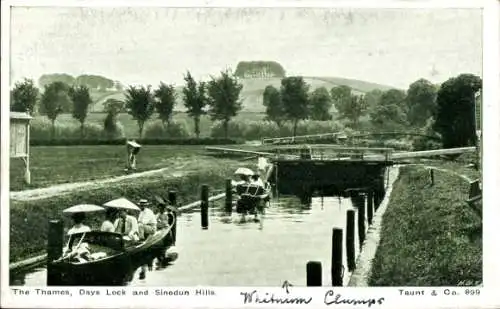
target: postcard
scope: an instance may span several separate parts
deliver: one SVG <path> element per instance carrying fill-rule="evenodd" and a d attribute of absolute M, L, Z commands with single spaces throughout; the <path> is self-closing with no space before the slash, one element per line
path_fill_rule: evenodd
<path fill-rule="evenodd" d="M 355 308 L 446 307 L 476 308 L 500 306 L 497 283 L 499 275 L 496 229 L 498 218 L 499 163 L 496 156 L 499 139 L 499 4 L 494 1 L 461 2 L 451 1 L 170 1 L 10 1 L 2 1 L 2 240 L 2 307 L 17 308 L 171 308 L 176 307 L 233 308 L 266 307 Z"/>

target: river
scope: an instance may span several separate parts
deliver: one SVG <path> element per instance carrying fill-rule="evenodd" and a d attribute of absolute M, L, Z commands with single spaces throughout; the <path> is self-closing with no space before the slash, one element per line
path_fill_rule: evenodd
<path fill-rule="evenodd" d="M 242 222 L 241 215 L 234 213 L 229 217 L 222 212 L 222 203 L 215 203 L 210 207 L 209 227 L 206 231 L 201 228 L 199 211 L 181 214 L 178 219 L 177 243 L 174 249 L 178 254 L 178 258 L 165 268 L 147 272 L 145 279 L 140 280 L 137 271 L 129 285 L 138 286 L 279 286 L 286 280 L 295 286 L 306 286 L 306 265 L 308 261 L 321 261 L 323 269 L 323 285 L 331 286 L 330 268 L 331 264 L 331 249 L 332 227 L 344 229 L 344 247 L 345 239 L 346 210 L 353 209 L 350 199 L 334 197 L 313 198 L 311 205 L 301 205 L 298 199 L 290 197 L 284 198 L 280 197 L 272 200 L 260 222 L 255 222 L 248 215 L 246 222 Z M 44 286 L 46 282 L 46 269 L 38 269 L 24 277 L 24 282 L 18 281 L 12 284 L 31 286 Z M 345 247 L 343 249 L 345 270 L 344 285 L 347 285 L 350 274 L 347 270 Z M 356 257 L 359 253 L 359 244 L 356 243 Z M 355 233 L 357 242 L 357 230 Z"/>

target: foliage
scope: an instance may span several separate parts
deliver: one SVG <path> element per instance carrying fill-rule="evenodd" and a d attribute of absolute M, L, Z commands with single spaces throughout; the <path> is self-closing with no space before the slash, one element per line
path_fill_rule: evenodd
<path fill-rule="evenodd" d="M 275 122 L 279 127 L 285 119 L 283 104 L 282 104 L 279 91 L 271 85 L 270 85 L 265 88 L 263 95 L 263 103 L 266 108 L 266 119 Z"/>
<path fill-rule="evenodd" d="M 159 117 L 165 125 L 166 122 L 169 126 L 171 120 L 173 111 L 176 101 L 176 94 L 175 89 L 173 85 L 167 85 L 161 82 L 158 88 L 154 91 L 154 95 L 157 100 L 155 107 Z"/>
<path fill-rule="evenodd" d="M 443 149 L 442 144 L 440 141 L 440 135 L 434 131 L 433 127 L 435 122 L 433 117 L 428 118 L 424 127 L 419 131 L 425 136 L 415 137 L 413 140 L 413 147 L 415 151 L 422 151 L 426 150 Z M 433 136 L 435 139 L 428 138 Z"/>
<path fill-rule="evenodd" d="M 401 130 L 407 125 L 406 120 L 405 105 L 405 93 L 400 90 L 392 89 L 385 92 L 381 95 L 379 104 L 370 112 L 370 118 L 375 130 L 382 131 L 396 131 Z"/>
<path fill-rule="evenodd" d="M 123 130 L 117 120 L 117 115 L 123 110 L 125 102 L 120 101 L 115 99 L 108 99 L 104 104 L 104 108 L 107 114 L 104 120 L 103 124 L 105 136 L 109 139 L 114 139 L 123 136 Z"/>
<path fill-rule="evenodd" d="M 62 139 L 65 140 L 85 140 L 102 139 L 103 132 L 103 128 L 100 124 L 90 123 L 84 124 L 83 129 L 78 123 L 62 123 L 56 122 L 53 127 L 51 121 L 44 118 L 36 118 L 31 121 L 30 128 L 30 145 L 36 144 L 37 142 L 48 143 Z"/>
<path fill-rule="evenodd" d="M 309 115 L 309 100 L 308 98 L 309 86 L 302 77 L 288 77 L 281 80 L 280 94 L 286 117 L 293 122 L 293 135 L 295 137 L 298 123 L 301 120 L 307 119 Z"/>
<path fill-rule="evenodd" d="M 154 139 L 177 138 L 185 138 L 189 137 L 189 133 L 185 122 L 179 122 L 173 121 L 167 126 L 163 125 L 163 122 L 159 121 L 155 121 L 146 125 L 144 137 L 148 139 Z"/>
<path fill-rule="evenodd" d="M 400 169 L 400 174 L 394 185 L 387 211 L 384 213 L 380 244 L 375 255 L 368 286 L 458 286 L 467 281 L 472 282 L 482 281 L 482 239 L 480 232 L 482 228 L 481 220 L 464 202 L 468 196 L 469 184 L 461 178 L 449 173 L 436 172 L 434 186 L 429 186 L 429 171 L 420 167 L 408 166 Z"/>
<path fill-rule="evenodd" d="M 194 129 L 197 139 L 200 134 L 200 117 L 206 113 L 205 107 L 207 106 L 208 102 L 206 95 L 206 86 L 204 82 L 197 83 L 194 79 L 189 71 L 188 71 L 184 78 L 186 85 L 182 90 L 183 96 L 184 104 L 187 109 L 187 114 L 194 119 Z"/>
<path fill-rule="evenodd" d="M 34 84 L 34 80 L 25 78 L 22 82 L 16 82 L 14 88 L 11 92 L 11 110 L 16 112 L 20 112 L 27 113 L 33 115 L 38 98 L 39 94 L 39 90 Z"/>
<path fill-rule="evenodd" d="M 64 73 L 55 73 L 51 74 L 45 74 L 41 76 L 38 80 L 38 84 L 40 88 L 44 88 L 47 86 L 56 82 L 60 82 L 65 84 L 68 86 L 72 86 L 75 82 L 75 78 L 72 76 L 68 74 Z"/>
<path fill-rule="evenodd" d="M 286 123 L 278 127 L 275 123 L 268 121 L 237 120 L 229 123 L 228 138 L 240 138 L 248 141 L 255 140 L 260 140 L 263 138 L 271 138 L 292 136 L 294 128 L 292 123 Z M 296 129 L 297 135 L 305 135 L 337 132 L 344 129 L 337 122 L 329 121 L 319 121 L 307 120 L 299 123 Z M 213 124 L 211 131 L 211 137 L 223 137 L 225 133 L 223 125 L 220 121 Z"/>
<path fill-rule="evenodd" d="M 139 137 L 142 137 L 143 130 L 145 122 L 150 119 L 154 111 L 155 102 L 153 94 L 149 85 L 148 87 L 142 86 L 130 86 L 126 91 L 126 95 L 125 106 L 129 114 L 132 115 L 133 119 L 136 120 L 139 128 Z"/>
<path fill-rule="evenodd" d="M 54 82 L 44 87 L 45 88 L 41 98 L 41 107 L 40 112 L 45 114 L 52 121 L 53 133 L 54 135 L 55 125 L 55 121 L 60 114 L 67 109 L 70 104 L 71 99 L 69 98 L 68 91 L 68 86 L 62 82 Z"/>
<path fill-rule="evenodd" d="M 470 74 L 463 74 L 449 79 L 441 85 L 437 95 L 437 102 L 436 119 L 434 129 L 443 137 L 443 147 L 448 148 L 459 147 L 475 145 L 477 139 L 475 130 L 474 97 L 475 93 L 482 88 L 482 81 L 480 77 Z"/>
<path fill-rule="evenodd" d="M 367 92 L 364 97 L 365 97 L 367 108 L 368 113 L 372 113 L 370 112 L 373 111 L 379 103 L 380 101 L 380 99 L 383 93 L 384 92 L 378 89 L 374 89 L 374 90 Z"/>
<path fill-rule="evenodd" d="M 108 78 L 98 75 L 88 75 L 84 74 L 86 75 L 81 75 L 76 78 L 75 83 L 78 85 L 82 85 L 86 86 L 91 89 L 103 91 L 107 90 L 114 87 L 116 82 Z"/>
<path fill-rule="evenodd" d="M 406 99 L 408 107 L 408 120 L 411 125 L 418 126 L 423 126 L 430 117 L 434 114 L 436 109 L 436 105 L 437 87 L 427 80 L 423 79 L 419 79 L 410 85 L 408 90 Z"/>
<path fill-rule="evenodd" d="M 236 116 L 243 106 L 240 99 L 240 93 L 243 87 L 238 81 L 236 77 L 229 71 L 221 72 L 220 77 L 214 78 L 214 77 L 209 81 L 207 86 L 208 94 L 209 113 L 212 120 L 217 120 L 222 121 L 225 132 L 225 136 L 227 139 L 228 128 L 228 124 L 231 119 Z"/>
<path fill-rule="evenodd" d="M 285 78 L 285 71 L 283 67 L 278 63 L 274 61 L 242 61 L 237 64 L 235 72 L 235 76 L 240 78 L 265 77 L 272 77 Z"/>
<path fill-rule="evenodd" d="M 347 86 L 339 86 L 331 89 L 331 93 L 334 104 L 336 109 L 339 114 L 339 119 L 346 119 L 350 122 L 348 124 L 354 128 L 359 128 L 359 120 L 361 116 L 365 114 L 368 108 L 368 103 L 365 97 L 358 95 L 354 95 L 351 88 Z"/>
<path fill-rule="evenodd" d="M 331 113 L 330 115 L 330 110 L 332 106 L 332 101 L 330 95 L 328 91 L 325 87 L 321 87 L 314 90 L 311 95 L 310 100 L 310 116 L 312 120 L 316 120 L 320 121 L 331 120 L 332 118 Z"/>
<path fill-rule="evenodd" d="M 89 89 L 85 86 L 76 86 L 69 89 L 69 96 L 72 100 L 73 104 L 72 114 L 73 118 L 79 121 L 81 125 L 82 137 L 83 135 L 83 130 L 85 122 L 88 112 L 89 105 L 91 105 L 92 101 L 90 97 Z"/>

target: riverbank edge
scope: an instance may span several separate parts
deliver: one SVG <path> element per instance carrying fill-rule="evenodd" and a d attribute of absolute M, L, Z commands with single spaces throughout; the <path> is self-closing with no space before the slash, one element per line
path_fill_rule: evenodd
<path fill-rule="evenodd" d="M 482 281 L 482 221 L 466 202 L 470 185 L 466 178 L 447 171 L 438 173 L 435 182 L 431 183 L 427 166 L 403 166 L 400 171 L 398 182 L 393 185 L 393 194 L 388 205 L 390 209 L 383 216 L 378 246 L 363 285 L 357 286 L 474 286 Z"/>
<path fill-rule="evenodd" d="M 10 200 L 10 212 L 9 267 L 23 264 L 30 260 L 39 261 L 44 255 L 48 223 L 48 219 L 61 219 L 68 222 L 68 218 L 62 216 L 62 209 L 81 203 L 87 203 L 100 205 L 112 199 L 120 197 L 126 197 L 131 200 L 137 200 L 145 197 L 152 200 L 155 194 L 166 198 L 168 190 L 175 190 L 178 194 L 178 205 L 185 205 L 191 202 L 199 200 L 199 189 L 202 184 L 208 184 L 212 195 L 221 191 L 225 184 L 225 180 L 231 177 L 236 167 L 253 164 L 235 161 L 222 164 L 216 169 L 201 170 L 176 177 L 157 173 L 139 178 L 110 183 L 103 185 L 69 191 L 64 194 L 37 199 L 21 200 Z M 21 252 L 13 248 L 13 244 L 19 244 L 23 244 Z M 39 220 L 43 217 L 47 220 Z"/>
<path fill-rule="evenodd" d="M 372 225 L 366 230 L 366 237 L 361 249 L 361 251 L 356 260 L 356 268 L 351 275 L 347 286 L 352 287 L 368 287 L 368 280 L 371 273 L 372 263 L 375 257 L 376 252 L 380 242 L 380 238 L 383 216 L 389 205 L 392 191 L 394 184 L 399 180 L 400 170 L 400 165 L 389 168 L 394 170 L 395 175 L 389 181 L 385 196 L 378 209 L 372 219 Z"/>

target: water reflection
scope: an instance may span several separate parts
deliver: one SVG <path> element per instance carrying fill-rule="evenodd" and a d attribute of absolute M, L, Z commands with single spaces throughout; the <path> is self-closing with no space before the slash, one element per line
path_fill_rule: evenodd
<path fill-rule="evenodd" d="M 177 245 L 174 249 L 179 258 L 163 268 L 157 268 L 147 272 L 145 279 L 139 280 L 137 272 L 129 284 L 136 286 L 186 286 L 201 285 L 224 286 L 276 286 L 287 279 L 296 286 L 305 286 L 307 262 L 312 260 L 321 262 L 323 266 L 323 275 L 324 285 L 330 285 L 331 235 L 333 227 L 344 228 L 346 220 L 346 211 L 353 208 L 350 199 L 326 197 L 313 197 L 310 204 L 302 205 L 297 198 L 280 196 L 279 199 L 272 200 L 266 211 L 255 220 L 253 215 L 242 216 L 236 213 L 229 215 L 223 211 L 224 201 L 211 205 L 210 211 L 209 226 L 206 231 L 201 228 L 200 212 L 196 211 L 182 214 L 178 219 Z M 45 285 L 45 270 L 42 269 L 26 275 L 24 281 L 19 279 L 18 284 L 32 285 Z"/>

